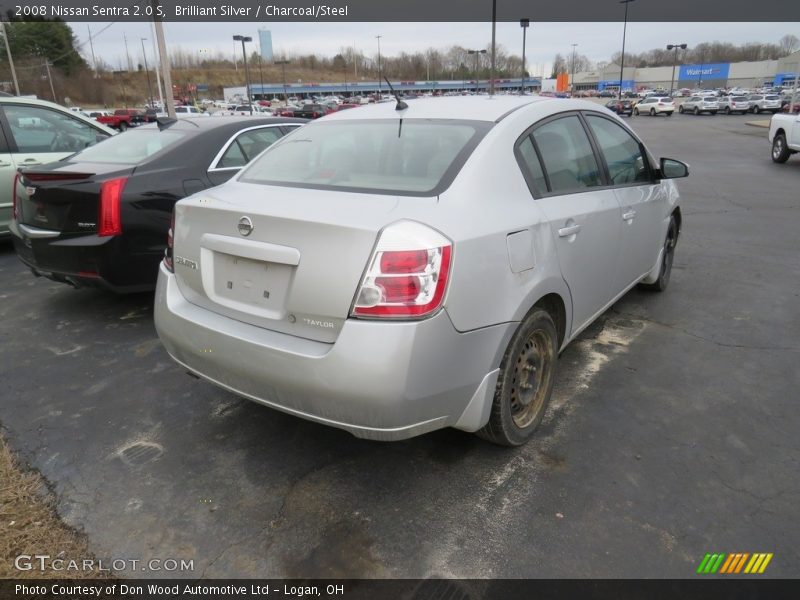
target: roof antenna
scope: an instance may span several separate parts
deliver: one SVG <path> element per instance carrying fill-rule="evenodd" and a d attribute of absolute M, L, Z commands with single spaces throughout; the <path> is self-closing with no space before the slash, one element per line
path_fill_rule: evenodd
<path fill-rule="evenodd" d="M 159 131 L 163 131 L 163 130 L 168 128 L 178 121 L 176 118 L 168 117 L 157 117 L 156 121 Z"/>
<path fill-rule="evenodd" d="M 389 78 L 383 77 L 389 87 L 397 102 L 395 110 L 403 110 L 408 108 L 408 105 L 400 98 L 398 94 L 394 89 L 388 79 Z"/>

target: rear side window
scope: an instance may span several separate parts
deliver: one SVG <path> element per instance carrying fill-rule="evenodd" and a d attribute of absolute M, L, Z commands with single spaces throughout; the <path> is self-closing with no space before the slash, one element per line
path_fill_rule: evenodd
<path fill-rule="evenodd" d="M 242 167 L 281 137 L 282 133 L 278 127 L 271 127 L 262 129 L 247 131 L 240 134 L 230 145 L 221 158 L 216 166 L 218 168 L 233 168 Z"/>
<path fill-rule="evenodd" d="M 530 136 L 526 136 L 524 140 L 519 145 L 519 155 L 524 165 L 528 170 L 532 180 L 531 182 L 533 186 L 535 193 L 542 194 L 548 190 L 543 170 L 539 159 Z"/>
<path fill-rule="evenodd" d="M 563 193 L 580 191 L 584 189 L 604 185 L 590 142 L 578 116 L 568 116 L 547 123 L 535 129 L 532 135 L 543 161 L 551 193 Z"/>
<path fill-rule="evenodd" d="M 619 125 L 601 117 L 588 115 L 586 118 L 593 132 L 608 167 L 610 181 L 612 185 L 621 185 L 650 182 L 650 177 L 646 160 L 642 153 L 641 147 L 638 141 Z"/>
<path fill-rule="evenodd" d="M 320 122 L 307 125 L 271 148 L 247 167 L 239 178 L 242 182 L 308 188 L 423 196 L 440 194 L 451 182 L 469 155 L 492 124 L 485 122 L 438 119 L 399 119 L 352 120 Z"/>

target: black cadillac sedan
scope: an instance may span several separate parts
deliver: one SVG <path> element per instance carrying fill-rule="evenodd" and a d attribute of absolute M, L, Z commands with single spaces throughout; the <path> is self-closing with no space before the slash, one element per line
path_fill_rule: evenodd
<path fill-rule="evenodd" d="M 120 293 L 150 290 L 154 288 L 161 259 L 166 245 L 173 205 L 179 200 L 198 191 L 224 183 L 253 158 L 275 141 L 303 124 L 305 120 L 288 118 L 233 117 L 194 119 L 159 119 L 158 123 L 137 128 L 85 149 L 60 161 L 20 171 L 15 180 L 13 199 L 12 239 L 17 254 L 36 276 L 43 276 L 78 287 L 87 286 L 101 287 Z"/>

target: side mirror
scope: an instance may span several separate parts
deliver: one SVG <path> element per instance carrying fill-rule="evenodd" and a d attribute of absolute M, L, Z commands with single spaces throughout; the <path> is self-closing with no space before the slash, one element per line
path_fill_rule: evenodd
<path fill-rule="evenodd" d="M 666 158 L 660 158 L 660 167 L 661 177 L 665 179 L 671 179 L 687 177 L 689 174 L 689 166 L 682 162 L 674 159 Z"/>

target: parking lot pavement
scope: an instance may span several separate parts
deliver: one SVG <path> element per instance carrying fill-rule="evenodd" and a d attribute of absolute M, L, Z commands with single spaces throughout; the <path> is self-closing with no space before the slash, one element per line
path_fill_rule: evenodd
<path fill-rule="evenodd" d="M 774 552 L 767 576 L 796 576 L 800 535 L 800 414 L 798 410 L 800 336 L 798 247 L 800 158 L 773 165 L 763 130 L 745 126 L 746 117 L 671 117 L 630 119 L 655 154 L 689 161 L 693 174 L 681 182 L 684 222 L 669 290 L 661 295 L 632 290 L 562 354 L 553 402 L 535 441 L 518 450 L 498 448 L 453 429 L 398 443 L 369 442 L 247 402 L 184 374 L 159 346 L 152 323 L 151 294 L 118 298 L 32 278 L 5 243 L 0 249 L 0 372 L 4 387 L 0 418 L 14 449 L 53 483 L 65 521 L 84 530 L 99 558 L 194 558 L 195 571 L 181 576 L 366 577 L 384 576 L 541 577 L 691 577 L 706 552 Z"/>

